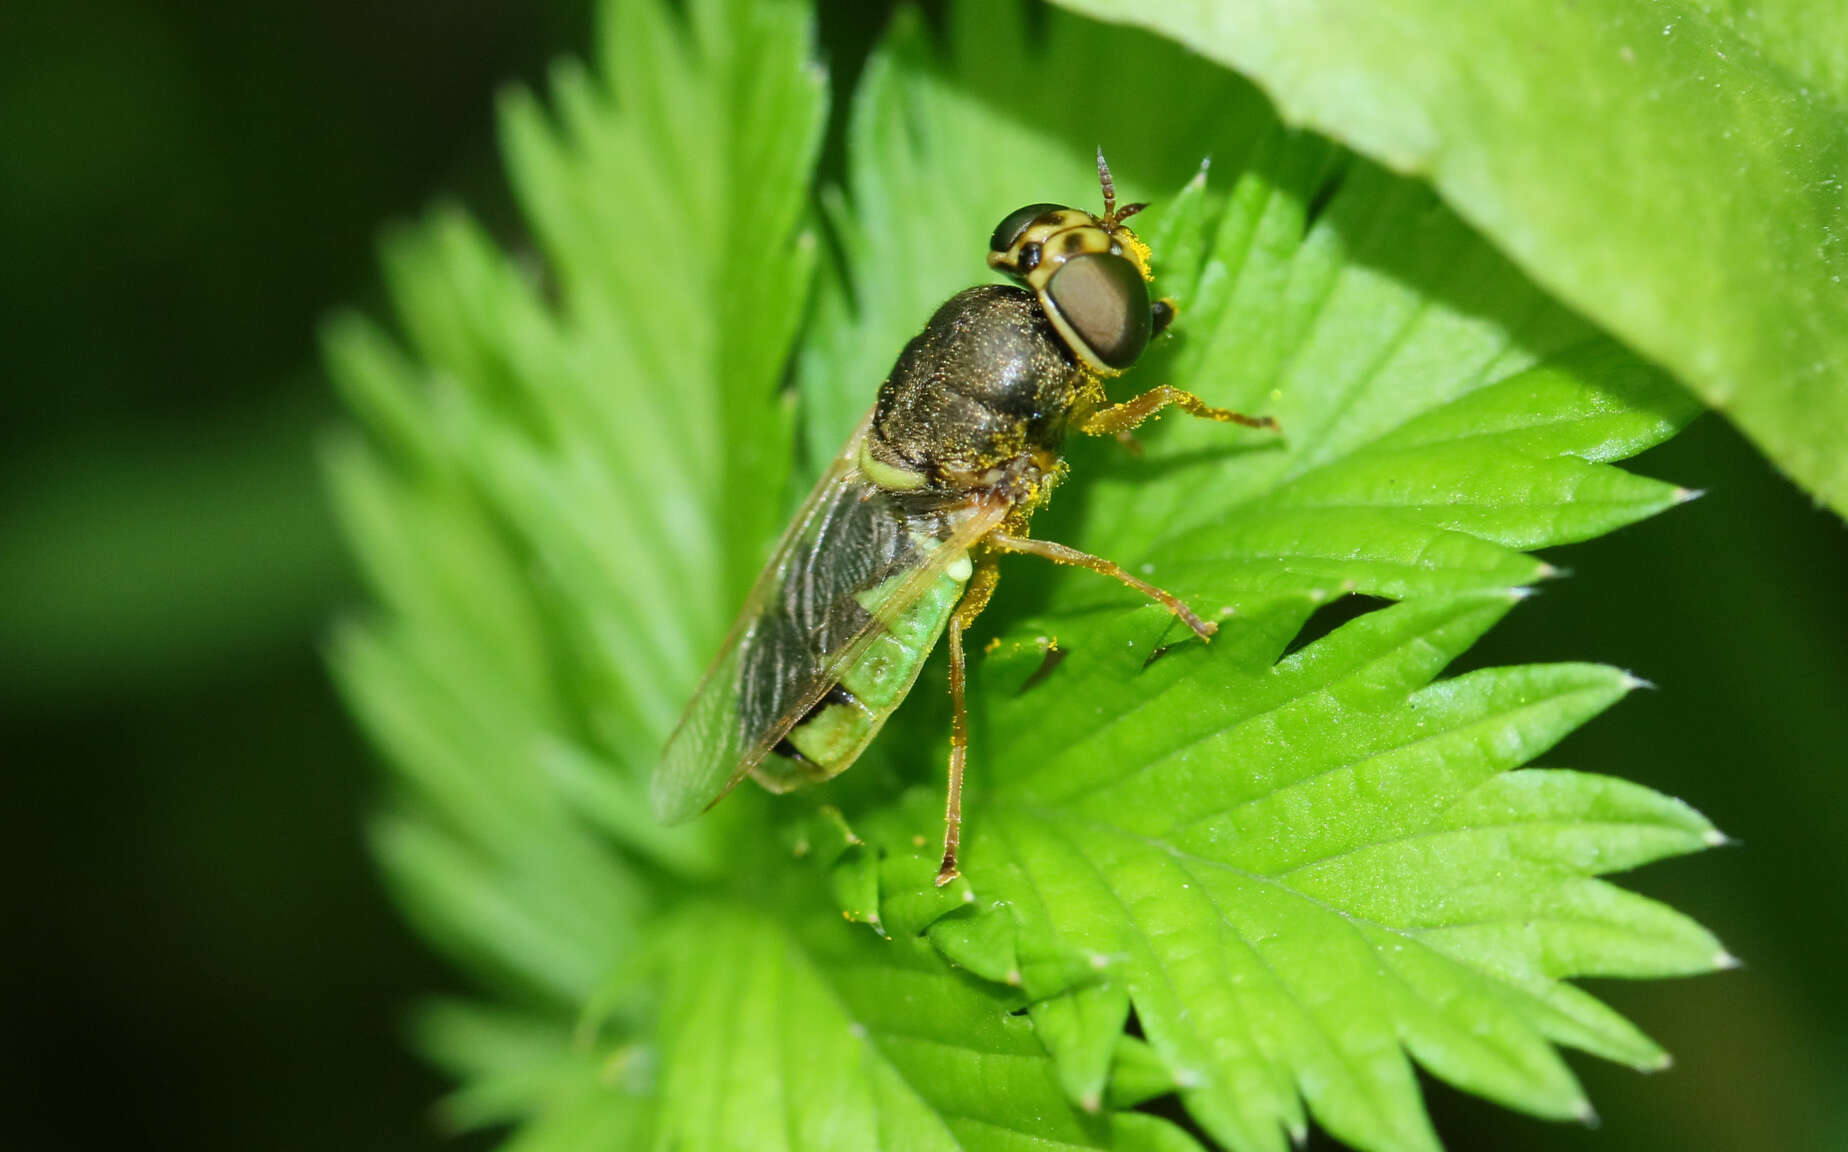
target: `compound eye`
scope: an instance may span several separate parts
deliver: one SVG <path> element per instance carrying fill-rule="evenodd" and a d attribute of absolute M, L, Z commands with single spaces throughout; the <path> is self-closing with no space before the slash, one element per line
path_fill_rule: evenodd
<path fill-rule="evenodd" d="M 1097 361 L 1112 369 L 1125 369 L 1135 362 L 1151 340 L 1153 317 L 1147 286 L 1137 268 L 1127 258 L 1107 253 L 1090 253 L 1069 258 L 1044 288 L 1048 299 Z"/>
<path fill-rule="evenodd" d="M 1046 214 L 1063 210 L 1062 206 L 1049 203 L 1037 203 L 1020 208 L 1006 216 L 996 228 L 991 238 L 991 251 L 997 253 L 1007 252 L 1033 222 Z"/>

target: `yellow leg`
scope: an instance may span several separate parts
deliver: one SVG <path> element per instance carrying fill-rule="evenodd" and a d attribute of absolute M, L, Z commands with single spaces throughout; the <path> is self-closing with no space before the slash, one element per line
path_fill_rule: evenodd
<path fill-rule="evenodd" d="M 1218 627 L 1214 622 L 1200 619 L 1187 605 L 1171 594 L 1135 577 L 1114 563 L 1058 543 L 995 532 L 985 538 L 984 543 L 992 549 L 1038 556 L 1063 564 L 1086 568 L 1111 577 L 1161 603 L 1203 640 L 1208 640 Z"/>
<path fill-rule="evenodd" d="M 1174 406 L 1201 418 L 1238 424 L 1248 427 L 1276 430 L 1278 426 L 1273 416 L 1255 417 L 1228 410 L 1209 406 L 1191 393 L 1165 385 L 1160 385 L 1125 402 L 1096 412 L 1079 424 L 1079 431 L 1089 435 L 1120 435 L 1132 430 L 1165 407 Z"/>
<path fill-rule="evenodd" d="M 985 608 L 998 581 L 999 571 L 992 557 L 983 557 L 978 562 L 970 583 L 949 622 L 950 687 L 953 709 L 951 746 L 946 804 L 944 848 L 936 884 L 941 887 L 958 878 L 957 855 L 960 843 L 962 787 L 968 740 L 965 700 L 965 662 L 963 632 Z"/>

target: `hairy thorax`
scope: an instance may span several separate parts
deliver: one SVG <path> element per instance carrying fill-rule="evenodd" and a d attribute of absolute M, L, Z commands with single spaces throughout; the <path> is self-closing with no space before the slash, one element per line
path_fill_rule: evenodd
<path fill-rule="evenodd" d="M 1007 490 L 1014 499 L 1028 497 L 1049 482 L 1058 467 L 1062 443 L 1072 414 L 1098 386 L 1094 378 L 1076 363 L 1029 292 L 1011 286 L 991 285 L 967 289 L 946 302 L 902 352 L 891 375 L 880 390 L 861 465 L 881 488 L 949 498 L 986 490 Z"/>

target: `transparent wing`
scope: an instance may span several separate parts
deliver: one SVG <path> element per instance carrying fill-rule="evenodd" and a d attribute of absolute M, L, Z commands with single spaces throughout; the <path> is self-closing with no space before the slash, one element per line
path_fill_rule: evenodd
<path fill-rule="evenodd" d="M 870 413 L 802 506 L 752 590 L 731 631 L 667 745 L 652 782 L 652 805 L 657 819 L 671 823 L 691 818 L 727 793 L 808 712 L 881 631 L 978 540 L 999 525 L 1008 511 L 1005 501 L 989 500 L 920 511 L 916 500 L 878 488 L 857 467 Z"/>

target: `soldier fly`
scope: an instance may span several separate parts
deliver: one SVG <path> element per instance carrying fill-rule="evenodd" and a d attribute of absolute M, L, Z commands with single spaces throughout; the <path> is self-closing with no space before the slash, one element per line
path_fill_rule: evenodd
<path fill-rule="evenodd" d="M 900 355 L 866 417 L 802 506 L 749 595 L 733 629 L 671 738 L 652 781 L 653 810 L 666 823 L 690 818 L 722 797 L 747 773 L 775 793 L 825 780 L 849 768 L 910 689 L 928 653 L 947 629 L 953 718 L 940 886 L 957 877 L 962 781 L 967 750 L 964 633 L 988 603 L 998 581 L 997 555 L 1019 552 L 1104 573 L 1161 603 L 1204 641 L 1216 630 L 1181 601 L 1105 559 L 1028 535 L 1029 520 L 1066 473 L 1061 448 L 1069 431 L 1120 438 L 1169 405 L 1206 419 L 1268 429 L 1276 423 L 1207 405 L 1192 394 L 1162 384 L 1113 406 L 1103 384 L 1131 367 L 1176 314 L 1172 302 L 1149 297 L 1150 250 L 1124 223 L 1147 205 L 1119 205 L 1101 149 L 1098 164 L 1104 215 L 1049 203 L 1034 203 L 1008 214 L 993 232 L 987 264 L 1017 282 L 968 288 L 942 305 Z"/>

